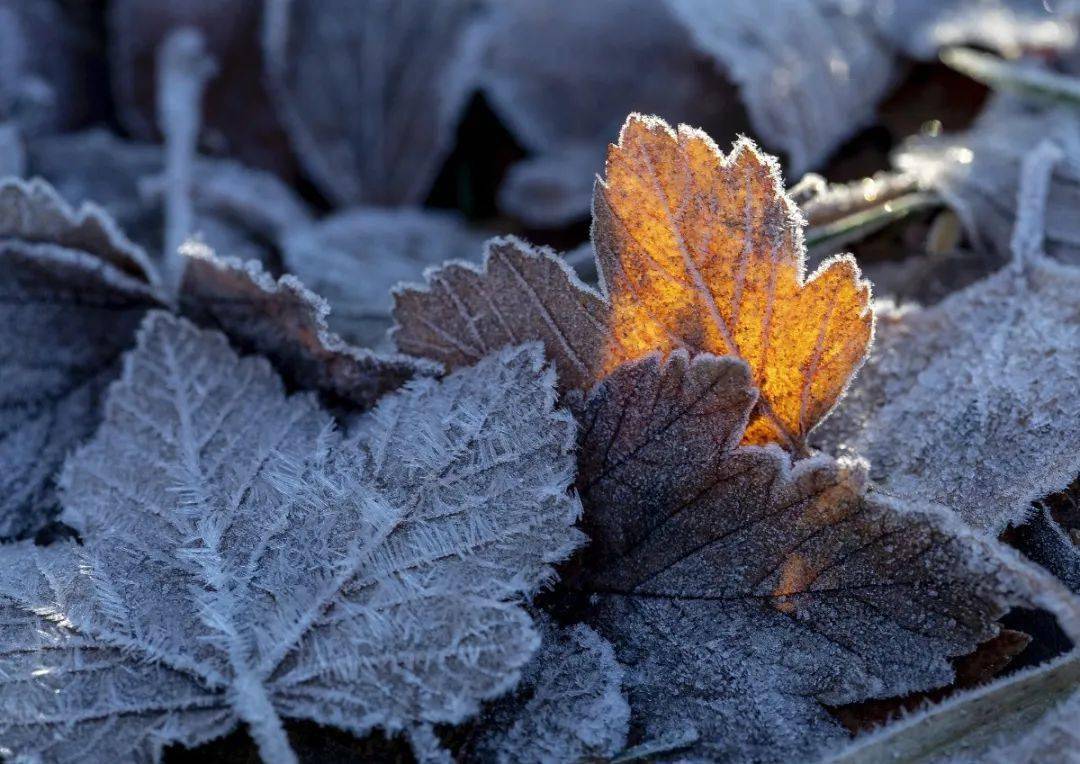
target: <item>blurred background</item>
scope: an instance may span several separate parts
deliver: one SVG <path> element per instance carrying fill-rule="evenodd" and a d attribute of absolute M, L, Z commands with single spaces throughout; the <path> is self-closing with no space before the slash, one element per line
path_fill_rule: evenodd
<path fill-rule="evenodd" d="M 360 345 L 381 346 L 389 320 L 391 284 L 419 280 L 425 267 L 452 258 L 479 260 L 487 236 L 512 232 L 563 251 L 585 278 L 594 278 L 588 232 L 592 182 L 627 113 L 637 110 L 703 128 L 726 150 L 738 134 L 747 134 L 781 159 L 785 176 L 810 222 L 811 259 L 838 249 L 854 250 L 882 293 L 928 303 L 992 267 L 1008 245 L 1018 152 L 1049 131 L 1071 147 L 1076 141 L 1077 3 L 1059 0 L 293 0 L 0 0 L 0 173 L 47 178 L 70 202 L 95 201 L 155 258 L 166 258 L 189 235 L 224 255 L 259 259 L 272 273 L 293 272 L 332 304 L 332 327 Z M 1051 231 L 1051 254 L 1073 258 L 1072 231 Z"/>

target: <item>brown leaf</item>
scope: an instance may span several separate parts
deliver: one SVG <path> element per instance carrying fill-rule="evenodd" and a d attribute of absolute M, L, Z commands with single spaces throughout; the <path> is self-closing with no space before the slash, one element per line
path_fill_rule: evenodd
<path fill-rule="evenodd" d="M 659 119 L 630 115 L 618 144 L 609 149 L 606 179 L 595 185 L 593 237 L 604 296 L 587 289 L 552 255 L 507 238 L 493 244 L 482 273 L 455 264 L 428 274 L 428 290 L 407 289 L 396 294 L 397 343 L 403 351 L 436 359 L 454 368 L 506 343 L 542 339 L 558 369 L 562 389 L 585 388 L 621 363 L 657 351 L 687 350 L 737 356 L 748 362 L 761 399 L 745 438 L 750 444 L 775 441 L 802 453 L 806 434 L 831 410 L 865 355 L 874 329 L 868 289 L 850 255 L 827 261 L 809 280 L 804 278 L 802 217 L 783 191 L 776 164 L 743 138 L 726 159 L 706 135 L 681 125 L 677 135 Z"/>
<path fill-rule="evenodd" d="M 823 707 L 903 695 L 949 684 L 954 678 L 953 660 L 998 634 L 997 620 L 1011 605 L 1037 605 L 1053 611 L 1070 634 L 1080 626 L 1075 602 L 1065 589 L 992 540 L 970 530 L 944 510 L 927 505 L 904 504 L 867 490 L 863 466 L 818 455 L 795 463 L 777 447 L 737 446 L 755 399 L 747 366 L 736 359 L 701 354 L 692 360 L 680 349 L 663 362 L 658 353 L 617 368 L 587 396 L 568 395 L 581 423 L 578 488 L 586 508 L 585 523 L 593 543 L 578 582 L 592 597 L 592 626 L 613 643 L 627 673 L 633 728 L 641 740 L 694 728 L 700 735 L 694 754 L 717 760 L 804 760 L 814 747 L 847 734 Z"/>
<path fill-rule="evenodd" d="M 207 248 L 188 243 L 183 250 L 187 258 L 181 290 L 181 302 L 185 313 L 204 325 L 222 330 L 237 347 L 266 356 L 290 384 L 328 394 L 332 400 L 366 408 L 383 394 L 396 388 L 415 375 L 433 373 L 437 366 L 400 355 L 380 355 L 348 344 L 328 328 L 326 320 L 329 309 L 325 302 L 292 276 L 285 276 L 276 281 L 263 271 L 257 261 L 242 262 L 231 258 L 218 258 Z"/>
<path fill-rule="evenodd" d="M 654 349 L 668 351 L 679 347 L 741 357 L 749 364 L 762 399 L 744 440 L 749 443 L 780 442 L 800 449 L 807 433 L 831 410 L 867 353 L 873 330 L 869 284 L 859 279 L 859 269 L 850 255 L 829 260 L 807 279 L 804 272 L 803 220 L 784 192 L 777 164 L 742 138 L 726 158 L 706 134 L 681 125 L 676 133 L 660 120 L 632 115 L 623 127 L 618 145 L 609 148 L 605 177 L 595 188 L 593 242 L 613 307 L 613 328 L 623 352 L 609 359 L 609 368 Z"/>
<path fill-rule="evenodd" d="M 548 358 L 556 363 L 560 391 L 587 386 L 601 376 L 606 352 L 608 307 L 603 297 L 581 282 L 552 250 L 532 246 L 512 236 L 489 240 L 481 269 L 467 263 L 453 262 L 427 273 L 427 288 L 407 287 L 394 291 L 394 316 L 397 323 L 392 336 L 401 352 L 437 360 L 451 369 L 473 364 L 487 354 L 506 345 L 532 340 L 543 341 Z"/>

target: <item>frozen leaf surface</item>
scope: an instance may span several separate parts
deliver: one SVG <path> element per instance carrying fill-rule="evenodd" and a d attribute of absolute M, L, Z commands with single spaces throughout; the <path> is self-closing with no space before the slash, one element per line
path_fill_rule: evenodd
<path fill-rule="evenodd" d="M 1023 524 L 1032 502 L 1066 487 L 1080 472 L 1080 453 L 1076 450 L 1080 400 L 1080 270 L 1048 258 L 1041 250 L 1059 151 L 1047 142 L 1026 157 L 1018 197 L 1018 220 L 1012 240 L 1013 258 L 1009 265 L 928 309 L 903 312 L 883 318 L 876 348 L 845 403 L 842 415 L 827 424 L 818 442 L 831 451 L 845 446 L 869 458 L 874 474 L 889 492 L 946 504 L 972 525 L 996 534 L 1010 524 Z"/>
<path fill-rule="evenodd" d="M 864 490 L 860 466 L 819 456 L 793 463 L 776 447 L 737 447 L 755 399 L 750 371 L 738 360 L 702 355 L 690 362 L 681 350 L 664 362 L 656 355 L 620 367 L 575 405 L 581 425 L 578 483 L 592 546 L 582 586 L 595 596 L 591 624 L 615 645 L 617 658 L 626 666 L 632 728 L 645 739 L 664 738 L 694 728 L 700 735 L 694 753 L 716 761 L 805 761 L 816 747 L 845 734 L 823 706 L 898 695 L 947 684 L 954 677 L 948 658 L 968 653 L 996 633 L 995 621 L 1013 604 L 1036 604 L 1056 612 L 1064 628 L 1075 633 L 1078 613 L 1070 595 L 1053 580 L 1021 562 L 1018 556 L 929 505 L 905 505 Z"/>
<path fill-rule="evenodd" d="M 744 0 L 720 3 L 703 0 L 666 0 L 668 5 L 701 51 L 715 60 L 719 69 L 737 84 L 756 134 L 772 150 L 785 152 L 792 173 L 800 173 L 824 161 L 846 138 L 873 121 L 878 103 L 886 96 L 902 72 L 903 57 L 932 59 L 943 46 L 972 43 L 1014 54 L 1024 47 L 1065 50 L 1076 41 L 1076 26 L 1069 14 L 1076 6 L 1056 7 L 1053 15 L 1033 0 Z"/>
<path fill-rule="evenodd" d="M 40 527 L 55 510 L 54 477 L 68 452 L 92 433 L 99 420 L 99 402 L 107 386 L 118 371 L 118 357 L 131 343 L 144 311 L 158 302 L 150 267 L 141 251 L 122 236 L 109 217 L 95 207 L 70 208 L 46 183 L 10 180 L 0 183 L 0 387 L 0 508 L 0 537 L 25 535 Z"/>
<path fill-rule="evenodd" d="M 1075 764 L 1080 753 L 1080 735 L 1077 728 L 1077 721 L 1080 717 L 1080 691 L 1077 691 L 1042 716 L 1032 727 L 1021 733 L 1001 736 L 989 743 L 985 750 L 979 752 L 980 760 L 989 764 Z M 962 755 L 948 760 L 948 764 L 964 764 L 972 759 L 969 751 Z"/>
<path fill-rule="evenodd" d="M 118 0 L 109 6 L 111 80 L 114 95 L 124 127 L 139 140 L 152 141 L 160 138 L 156 117 L 157 83 L 155 79 L 155 64 L 160 47 L 170 33 L 182 27 L 195 28 L 203 35 L 218 70 L 209 83 L 203 108 L 204 123 L 201 140 L 208 149 L 234 156 L 251 165 L 287 176 L 296 169 L 288 148 L 288 140 L 274 110 L 265 85 L 259 32 L 263 10 L 260 0 L 188 0 L 179 4 L 168 0 Z"/>
<path fill-rule="evenodd" d="M 748 127 L 732 86 L 710 69 L 693 49 L 687 33 L 662 3 L 649 0 L 604 0 L 565 4 L 556 11 L 545 0 L 515 0 L 496 4 L 489 24 L 483 71 L 483 91 L 495 110 L 522 144 L 537 156 L 512 169 L 499 200 L 505 210 L 537 226 L 555 226 L 588 216 L 592 177 L 603 167 L 603 147 L 617 131 L 628 112 L 639 111 L 658 114 L 672 121 L 699 125 L 717 134 L 732 134 Z"/>
<path fill-rule="evenodd" d="M 321 391 L 334 400 L 366 408 L 383 394 L 398 387 L 413 376 L 437 372 L 437 365 L 399 355 L 382 355 L 350 345 L 327 327 L 330 306 L 290 274 L 275 280 L 254 261 L 242 262 L 233 258 L 219 258 L 206 248 L 192 243 L 183 248 L 187 256 L 180 301 L 185 311 L 201 324 L 224 331 L 237 347 L 266 356 L 289 383 L 301 388 Z"/>
<path fill-rule="evenodd" d="M 622 349 L 610 366 L 656 349 L 666 351 L 681 347 L 740 357 L 748 362 L 761 395 L 757 413 L 747 432 L 747 442 L 777 441 L 799 449 L 809 431 L 831 410 L 865 356 L 873 331 L 869 284 L 862 279 L 852 256 L 829 259 L 807 279 L 804 270 L 803 220 L 784 192 L 777 165 L 743 138 L 726 158 L 705 134 L 682 125 L 676 133 L 661 121 L 632 115 L 626 122 L 617 145 L 609 149 L 605 176 L 595 191 L 593 237 L 599 265 L 612 305 L 612 328 Z"/>
<path fill-rule="evenodd" d="M 468 228 L 461 219 L 450 214 L 408 209 L 353 208 L 330 216 L 310 225 L 290 229 L 283 241 L 285 265 L 312 289 L 327 300 L 333 310 L 330 321 L 333 328 L 351 341 L 366 347 L 376 347 L 385 341 L 392 305 L 391 288 L 400 282 L 418 280 L 427 268 L 450 260 L 465 261 L 480 260 L 485 236 Z"/>
<path fill-rule="evenodd" d="M 623 750 L 628 733 L 629 707 L 622 691 L 623 671 L 616 660 L 611 645 L 592 629 L 583 625 L 561 628 L 548 624 L 541 647 L 525 669 L 516 695 L 500 705 L 489 722 L 496 728 L 480 744 L 479 753 L 484 759 L 506 764 L 517 762 L 527 764 L 611 757 Z"/>
<path fill-rule="evenodd" d="M 237 357 L 222 337 L 162 312 L 145 320 L 120 382 L 111 389 L 104 423 L 92 441 L 69 460 L 64 473 L 65 519 L 80 531 L 85 543 L 40 550 L 28 544 L 0 547 L 0 628 L 5 682 L 0 688 L 0 746 L 58 762 L 150 759 L 170 741 L 191 744 L 245 722 L 266 762 L 294 761 L 280 719 L 292 716 L 344 728 L 361 736 L 373 728 L 416 731 L 416 739 L 432 738 L 425 725 L 459 721 L 475 711 L 479 701 L 509 690 L 540 641 L 520 601 L 534 593 L 581 539 L 573 525 L 581 506 L 570 494 L 574 424 L 569 415 L 554 408 L 553 378 L 536 347 L 510 348 L 440 382 L 421 380 L 383 401 L 345 440 L 310 395 L 288 396 L 264 359 Z"/>
<path fill-rule="evenodd" d="M 422 202 L 453 142 L 457 122 L 477 79 L 479 49 L 476 38 L 479 4 L 473 0 L 448 0 L 434 4 L 420 0 L 335 0 L 312 2 L 305 0 L 272 0 L 265 8 L 264 44 L 271 90 L 298 156 L 321 189 L 338 203 L 404 204 Z"/>

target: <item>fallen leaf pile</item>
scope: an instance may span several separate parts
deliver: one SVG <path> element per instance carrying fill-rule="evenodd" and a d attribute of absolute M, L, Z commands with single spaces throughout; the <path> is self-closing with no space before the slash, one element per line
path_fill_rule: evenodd
<path fill-rule="evenodd" d="M 386 761 L 451 762 L 1074 763 L 1080 687 L 1080 241 L 1075 218 L 1080 160 L 1080 2 L 1015 0 L 606 0 L 558 5 L 538 0 L 219 0 L 208 2 L 0 0 L 0 760 L 49 764 Z"/>

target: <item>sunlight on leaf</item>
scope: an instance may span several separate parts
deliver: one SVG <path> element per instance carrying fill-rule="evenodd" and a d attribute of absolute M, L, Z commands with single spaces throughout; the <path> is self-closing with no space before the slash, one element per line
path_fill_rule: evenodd
<path fill-rule="evenodd" d="M 807 433 L 830 411 L 866 354 L 873 332 L 873 315 L 869 307 L 870 290 L 850 255 L 829 260 L 807 279 L 804 273 L 803 220 L 784 192 L 777 165 L 748 140 L 740 138 L 730 156 L 724 157 L 708 135 L 681 125 L 675 133 L 661 120 L 633 115 L 626 122 L 617 145 L 609 149 L 605 178 L 597 184 L 594 200 L 594 244 L 613 307 L 612 328 L 620 347 L 607 361 L 608 370 L 653 350 L 669 351 L 680 347 L 740 357 L 748 362 L 762 397 L 744 441 L 750 443 L 780 442 L 800 449 Z"/>

